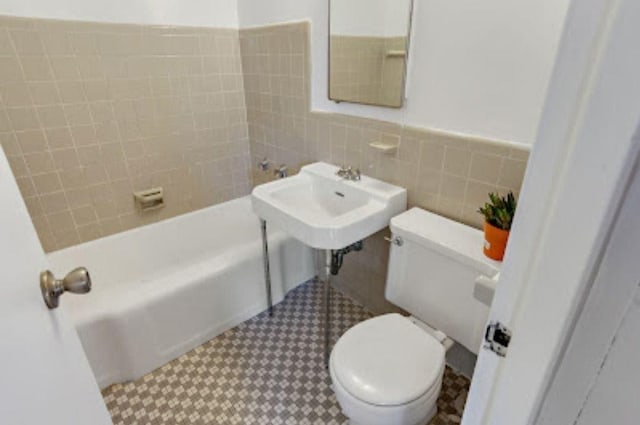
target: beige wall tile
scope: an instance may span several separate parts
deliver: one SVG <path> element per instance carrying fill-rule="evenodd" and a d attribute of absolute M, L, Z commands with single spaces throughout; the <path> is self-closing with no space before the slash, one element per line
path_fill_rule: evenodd
<path fill-rule="evenodd" d="M 109 94 L 109 81 L 101 79 L 91 80 L 83 81 L 82 84 L 87 101 L 91 102 L 94 101 L 110 101 Z"/>
<path fill-rule="evenodd" d="M 41 33 L 41 37 L 44 47 L 45 51 L 50 55 L 66 55 L 68 56 L 74 53 L 72 48 L 71 43 L 66 33 L 61 31 L 49 31 L 43 30 Z"/>
<path fill-rule="evenodd" d="M 94 223 L 90 223 L 90 224 L 78 226 L 77 229 L 79 237 L 81 242 L 86 242 L 102 237 L 101 229 Z"/>
<path fill-rule="evenodd" d="M 49 152 L 45 151 L 46 152 L 37 152 L 25 154 L 24 157 L 25 162 L 30 173 L 32 175 L 49 172 L 55 170 L 52 156 Z"/>
<path fill-rule="evenodd" d="M 34 105 L 57 105 L 61 103 L 61 100 L 57 86 L 54 82 L 29 82 L 28 85 L 32 100 Z"/>
<path fill-rule="evenodd" d="M 20 177 L 15 179 L 18 185 L 19 189 L 21 193 L 24 198 L 35 196 L 37 192 L 33 181 L 30 177 Z"/>
<path fill-rule="evenodd" d="M 47 172 L 49 173 L 38 174 L 31 177 L 38 194 L 46 194 L 56 192 L 62 190 L 62 186 L 59 178 L 57 172 Z"/>
<path fill-rule="evenodd" d="M 56 149 L 68 147 L 73 146 L 73 139 L 70 132 L 69 128 L 66 127 L 62 128 L 58 128 L 46 129 L 45 132 L 48 144 L 51 149 Z"/>
<path fill-rule="evenodd" d="M 20 60 L 24 75 L 25 80 L 30 81 L 47 81 L 52 80 L 53 74 L 47 57 L 40 55 L 35 55 L 33 56 L 20 56 Z"/>
<path fill-rule="evenodd" d="M 40 122 L 43 128 L 48 128 L 63 127 L 67 126 L 67 121 L 65 115 L 64 108 L 60 105 L 51 105 L 47 106 L 37 106 L 36 109 Z"/>
<path fill-rule="evenodd" d="M 70 211 L 62 211 L 46 216 L 47 220 L 54 234 L 59 232 L 73 230 L 74 232 L 76 226 L 73 218 Z"/>
<path fill-rule="evenodd" d="M 503 164 L 498 181 L 498 185 L 510 188 L 519 188 L 522 184 L 523 179 L 526 168 L 527 162 L 522 160 L 518 160 L 509 158 L 505 158 Z"/>
<path fill-rule="evenodd" d="M 23 82 L 7 82 L 0 87 L 0 96 L 2 97 L 2 101 L 5 107 L 15 107 L 30 106 L 32 103 L 27 84 Z"/>
<path fill-rule="evenodd" d="M 461 204 L 464 199 L 466 187 L 468 180 L 464 178 L 445 174 L 443 177 L 439 195 L 440 195 L 439 202 L 448 201 L 452 202 L 456 204 Z"/>
<path fill-rule="evenodd" d="M 45 194 L 40 195 L 39 198 L 42 209 L 45 214 L 50 214 L 66 210 L 68 207 L 67 201 L 65 197 L 64 192 L 60 191 L 55 193 Z"/>
<path fill-rule="evenodd" d="M 36 130 L 19 131 L 15 133 L 16 137 L 21 149 L 22 153 L 25 154 L 37 152 L 43 152 L 47 151 L 48 147 L 45 136 L 42 130 L 38 129 Z"/>
<path fill-rule="evenodd" d="M 59 96 L 63 103 L 75 103 L 87 101 L 84 94 L 83 85 L 80 80 L 73 80 L 71 81 L 58 81 L 57 84 L 59 92 Z"/>
<path fill-rule="evenodd" d="M 4 82 L 19 81 L 23 81 L 24 77 L 20 63 L 16 56 L 0 56 L 0 81 Z"/>
<path fill-rule="evenodd" d="M 53 150 L 51 153 L 53 158 L 55 169 L 62 171 L 79 167 L 80 165 L 79 159 L 75 148 L 62 148 L 64 149 Z"/>
<path fill-rule="evenodd" d="M 26 162 L 23 156 L 15 156 L 11 157 L 8 157 L 8 161 L 10 166 L 13 173 L 16 178 L 20 177 L 29 176 L 29 171 L 26 165 Z"/>
<path fill-rule="evenodd" d="M 6 132 L 0 132 L 0 145 L 4 150 L 5 154 L 8 156 L 17 156 L 22 155 L 22 150 L 21 152 L 20 146 L 16 137 L 14 133 Z"/>
<path fill-rule="evenodd" d="M 44 210 L 41 203 L 39 198 L 35 196 L 31 197 L 26 197 L 24 200 L 28 211 L 31 216 L 34 223 L 36 223 L 42 219 L 41 223 L 46 225 L 46 220 L 44 220 Z M 50 231 L 47 225 L 46 229 L 43 229 L 45 233 Z"/>
<path fill-rule="evenodd" d="M 445 149 L 444 145 L 436 143 L 426 142 L 422 142 L 420 152 L 420 167 L 436 170 L 442 170 L 444 166 L 445 160 Z"/>
<path fill-rule="evenodd" d="M 0 143 L 9 153 L 11 166 L 30 205 L 34 216 L 45 213 L 54 218 L 38 221 L 38 232 L 47 251 L 158 220 L 248 193 L 250 189 L 251 168 L 238 30 L 213 31 L 205 28 L 182 30 L 178 28 L 22 19 L 0 17 L 0 69 Z M 157 184 L 167 185 L 167 194 L 178 193 L 160 214 L 142 215 L 133 209 L 132 188 L 146 188 Z M 207 181 L 199 169 L 204 162 L 214 164 L 221 174 L 207 174 Z M 215 181 L 215 188 L 210 197 L 203 189 Z M 73 223 L 72 232 L 60 232 L 62 222 L 65 228 Z M 302 74 L 299 60 L 295 72 Z M 283 60 L 291 70 L 292 60 Z M 90 207 L 96 219 L 90 219 Z"/>
<path fill-rule="evenodd" d="M 12 44 L 11 38 L 9 37 L 9 33 L 3 28 L 4 29 L 0 29 L 0 55 L 9 55 L 14 53 L 14 50 Z"/>
<path fill-rule="evenodd" d="M 6 111 L 4 108 L 0 108 L 0 132 L 5 134 L 12 130 L 12 125 L 10 121 Z"/>
<path fill-rule="evenodd" d="M 19 54 L 36 55 L 45 53 L 40 36 L 37 31 L 18 29 L 12 29 L 8 30 L 16 50 Z"/>
<path fill-rule="evenodd" d="M 465 195 L 465 204 L 470 205 L 474 205 L 478 207 L 484 205 L 485 202 L 488 202 L 488 193 L 497 191 L 497 186 L 477 181 L 469 181 L 467 185 L 467 189 Z"/>
<path fill-rule="evenodd" d="M 6 109 L 8 117 L 14 131 L 20 131 L 38 129 L 40 126 L 35 108 L 31 107 L 11 107 Z"/>
<path fill-rule="evenodd" d="M 503 157 L 493 155 L 489 155 L 474 153 L 472 156 L 471 167 L 469 173 L 469 178 L 490 184 L 497 184 L 502 169 Z"/>
<path fill-rule="evenodd" d="M 92 124 L 92 119 L 90 111 L 88 104 L 84 103 L 80 103 L 78 104 L 70 104 L 64 105 L 64 112 L 68 125 L 72 127 L 75 126 L 87 125 Z"/>
<path fill-rule="evenodd" d="M 469 171 L 472 161 L 472 155 L 470 151 L 447 146 L 445 149 L 444 172 L 456 176 L 466 177 L 469 175 Z"/>
<path fill-rule="evenodd" d="M 80 79 L 80 74 L 76 60 L 75 56 L 54 56 L 49 58 L 51 65 L 54 77 L 58 80 L 76 80 Z"/>

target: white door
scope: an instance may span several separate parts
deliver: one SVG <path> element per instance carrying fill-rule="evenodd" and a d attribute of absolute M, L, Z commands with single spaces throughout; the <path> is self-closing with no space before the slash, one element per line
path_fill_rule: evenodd
<path fill-rule="evenodd" d="M 39 286 L 39 273 L 48 268 L 47 261 L 2 149 L 0 148 L 0 385 L 0 423 L 15 425 L 95 425 L 112 424 L 109 415 L 75 330 L 61 309 L 50 310 L 44 305 Z"/>
<path fill-rule="evenodd" d="M 536 423 L 540 425 L 569 424 L 603 424 L 614 420 L 616 425 L 634 425 L 639 423 L 640 413 L 637 389 L 640 385 L 640 370 L 636 361 L 640 352 L 640 263 L 638 259 L 640 246 L 640 162 L 636 167 L 605 249 L 599 261 L 599 266 L 579 314 L 575 326 L 548 390 Z M 640 132 L 635 142 L 640 145 Z"/>
<path fill-rule="evenodd" d="M 569 11 L 537 137 L 526 174 L 508 250 L 489 319 L 500 321 L 514 333 L 504 359 L 486 350 L 480 352 L 463 420 L 463 425 L 519 425 L 539 423 L 540 410 L 576 324 L 576 319 L 591 286 L 608 236 L 625 192 L 639 147 L 633 136 L 640 119 L 640 56 L 637 49 L 640 36 L 640 3 L 636 0 L 573 0 Z M 555 416 L 549 423 L 566 424 Z"/>

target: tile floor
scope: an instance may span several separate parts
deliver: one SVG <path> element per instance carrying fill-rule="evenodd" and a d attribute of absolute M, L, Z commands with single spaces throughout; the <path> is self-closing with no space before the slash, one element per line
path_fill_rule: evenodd
<path fill-rule="evenodd" d="M 320 284 L 309 282 L 290 292 L 284 301 L 275 307 L 275 315 L 272 319 L 265 312 L 232 329 L 134 382 L 113 385 L 102 392 L 115 425 L 238 424 L 291 424 L 344 425 L 348 421 L 342 414 L 329 386 L 330 380 L 323 365 L 321 323 L 322 292 Z M 469 380 L 447 368 L 438 404 L 439 412 L 429 425 L 445 425 L 458 423 L 469 386 Z M 333 317 L 332 324 L 334 339 L 356 323 L 371 317 L 367 311 L 337 291 L 333 291 Z"/>

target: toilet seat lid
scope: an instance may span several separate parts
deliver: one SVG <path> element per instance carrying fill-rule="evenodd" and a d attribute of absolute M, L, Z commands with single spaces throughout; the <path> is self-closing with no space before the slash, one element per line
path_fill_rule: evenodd
<path fill-rule="evenodd" d="M 337 342 L 331 354 L 331 365 L 336 378 L 344 389 L 357 398 L 369 404 L 385 406 L 405 404 L 417 399 L 429 391 L 439 380 L 443 373 L 445 350 L 442 344 L 433 337 L 422 330 L 408 319 L 398 314 L 387 314 L 362 322 L 348 330 Z"/>

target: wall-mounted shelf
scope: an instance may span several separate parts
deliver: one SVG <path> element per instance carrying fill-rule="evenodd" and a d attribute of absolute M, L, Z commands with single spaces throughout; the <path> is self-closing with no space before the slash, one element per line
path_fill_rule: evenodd
<path fill-rule="evenodd" d="M 398 148 L 398 145 L 394 145 L 386 143 L 380 142 L 373 142 L 369 144 L 370 147 L 382 153 L 389 155 L 395 154 Z"/>
<path fill-rule="evenodd" d="M 404 50 L 389 50 L 386 52 L 386 56 L 389 57 L 405 57 L 406 55 L 406 51 Z"/>

